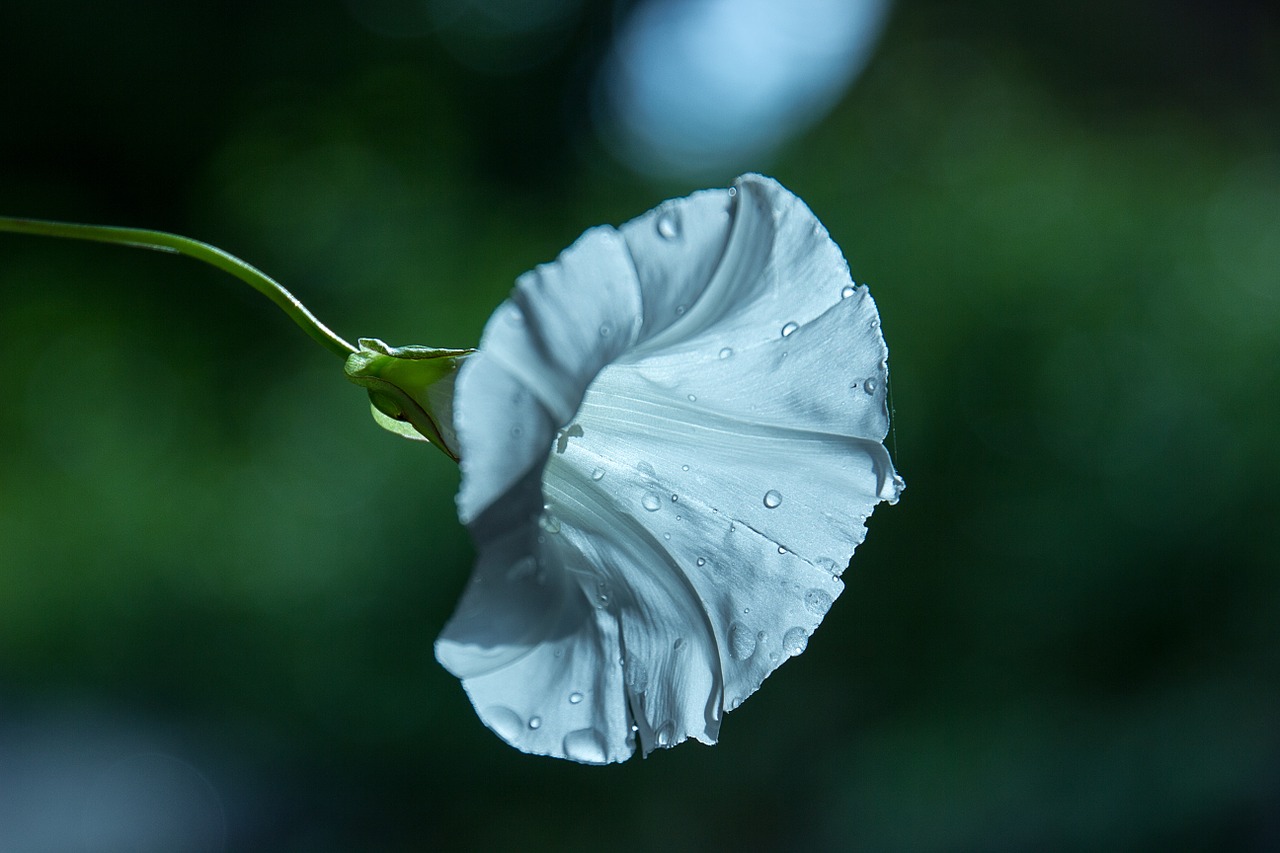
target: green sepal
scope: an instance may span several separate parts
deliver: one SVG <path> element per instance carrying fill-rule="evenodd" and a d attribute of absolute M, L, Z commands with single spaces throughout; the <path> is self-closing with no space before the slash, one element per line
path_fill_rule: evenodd
<path fill-rule="evenodd" d="M 392 347 L 377 339 L 363 338 L 358 341 L 359 349 L 346 358 L 345 373 L 350 380 L 368 391 L 374 421 L 385 429 L 402 437 L 430 442 L 457 462 L 460 457 L 452 422 L 453 385 L 461 362 L 475 350 L 464 349 L 441 349 L 422 346 Z"/>

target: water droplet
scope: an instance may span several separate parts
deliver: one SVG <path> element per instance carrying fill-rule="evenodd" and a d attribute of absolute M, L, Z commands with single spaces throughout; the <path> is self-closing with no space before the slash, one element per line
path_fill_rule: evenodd
<path fill-rule="evenodd" d="M 777 550 L 780 555 L 785 554 L 787 553 L 787 549 L 783 546 L 779 546 Z"/>
<path fill-rule="evenodd" d="M 781 505 L 782 499 L 781 494 L 775 490 L 769 490 L 764 494 L 763 502 L 766 508 L 774 509 Z"/>
<path fill-rule="evenodd" d="M 591 474 L 591 480 L 599 482 L 605 475 L 605 471 L 601 468 L 595 468 Z"/>
<path fill-rule="evenodd" d="M 842 289 L 841 293 L 841 297 L 847 299 L 854 295 L 856 291 L 855 287 L 851 285 L 847 285 Z"/>
<path fill-rule="evenodd" d="M 583 693 L 575 691 L 569 695 L 568 700 L 571 704 L 580 704 L 583 700 Z"/>
<path fill-rule="evenodd" d="M 867 394 L 874 394 L 878 386 L 877 380 L 873 377 L 865 380 L 864 389 Z"/>
<path fill-rule="evenodd" d="M 679 220 L 675 211 L 664 211 L 658 218 L 656 227 L 659 235 L 663 238 L 669 240 L 673 240 L 679 236 Z"/>
<path fill-rule="evenodd" d="M 601 733 L 591 728 L 570 731 L 564 738 L 562 748 L 566 755 L 573 760 L 585 763 L 603 764 L 608 762 L 608 750 L 606 741 Z"/>
<path fill-rule="evenodd" d="M 796 626 L 790 629 L 786 632 L 783 638 L 783 648 L 786 653 L 792 656 L 798 655 L 806 649 L 808 640 L 808 635 L 804 628 Z"/>
<path fill-rule="evenodd" d="M 719 352 L 718 357 L 722 360 L 730 358 L 733 354 L 733 349 L 729 347 L 723 347 Z"/>
<path fill-rule="evenodd" d="M 895 473 L 889 486 L 893 494 L 887 498 L 890 505 L 896 504 L 900 498 L 902 492 L 905 488 L 905 482 L 901 476 Z"/>
<path fill-rule="evenodd" d="M 610 325 L 606 324 L 602 324 L 599 328 L 599 333 L 601 337 L 607 337 L 610 335 L 612 330 Z"/>
<path fill-rule="evenodd" d="M 785 337 L 789 336 L 799 328 L 798 323 L 794 322 L 789 322 L 784 325 L 781 330 L 781 335 Z"/>
<path fill-rule="evenodd" d="M 681 465 L 681 470 L 687 473 L 690 469 L 688 465 Z"/>
<path fill-rule="evenodd" d="M 739 697 L 734 697 L 731 701 L 730 706 L 730 710 L 736 710 L 741 704 L 743 700 Z"/>
<path fill-rule="evenodd" d="M 671 497 L 671 502 L 675 503 L 678 502 L 678 494 L 672 494 Z"/>
<path fill-rule="evenodd" d="M 668 540 L 668 542 L 671 538 L 671 536 L 669 532 L 667 532 L 663 534 L 664 540 Z"/>
<path fill-rule="evenodd" d="M 823 590 L 816 588 L 811 588 L 805 594 L 804 600 L 806 608 L 812 613 L 818 616 L 822 616 L 826 614 L 832 605 L 833 601 L 831 596 Z"/>
<path fill-rule="evenodd" d="M 636 467 L 641 474 L 650 477 L 656 476 L 656 472 L 652 465 L 646 461 L 640 461 Z"/>
<path fill-rule="evenodd" d="M 542 722 L 540 717 L 536 716 L 531 717 L 528 723 L 529 728 L 535 730 L 541 727 Z"/>
<path fill-rule="evenodd" d="M 609 607 L 611 591 L 608 583 L 602 579 L 598 579 L 596 586 L 595 606 L 600 609 L 605 609 Z"/>
<path fill-rule="evenodd" d="M 675 738 L 675 724 L 671 721 L 667 721 L 656 730 L 655 735 L 655 740 L 657 745 L 661 747 L 666 747 L 671 746 Z"/>
<path fill-rule="evenodd" d="M 518 438 L 522 436 L 523 432 L 522 428 L 519 426 L 513 426 L 510 430 L 510 436 L 513 438 Z"/>
<path fill-rule="evenodd" d="M 687 399 L 691 402 L 696 402 L 697 398 L 696 395 L 692 394 L 688 394 Z"/>
<path fill-rule="evenodd" d="M 740 623 L 735 622 L 730 625 L 729 642 L 731 655 L 738 660 L 747 660 L 756 652 L 756 640 L 749 630 Z"/>
<path fill-rule="evenodd" d="M 506 740 L 511 741 L 517 741 L 523 733 L 524 725 L 520 716 L 513 710 L 505 706 L 495 705 L 486 707 L 482 715 L 483 720 L 493 731 Z"/>
<path fill-rule="evenodd" d="M 706 564 L 706 560 L 700 556 L 696 561 L 696 565 L 700 567 L 704 566 Z"/>
<path fill-rule="evenodd" d="M 678 637 L 673 643 L 673 650 L 680 651 L 685 645 L 685 639 L 682 637 Z"/>
<path fill-rule="evenodd" d="M 645 510 L 652 512 L 658 511 L 661 505 L 661 501 L 655 494 L 649 493 L 642 498 L 642 505 Z"/>
<path fill-rule="evenodd" d="M 737 191 L 736 187 L 728 187 L 728 193 L 729 197 L 733 198 L 737 195 Z"/>
<path fill-rule="evenodd" d="M 676 315 L 679 316 L 684 314 L 686 309 L 685 305 L 678 305 L 675 310 Z"/>
<path fill-rule="evenodd" d="M 769 638 L 768 632 L 762 630 L 757 633 L 757 643 L 763 644 L 767 642 Z"/>

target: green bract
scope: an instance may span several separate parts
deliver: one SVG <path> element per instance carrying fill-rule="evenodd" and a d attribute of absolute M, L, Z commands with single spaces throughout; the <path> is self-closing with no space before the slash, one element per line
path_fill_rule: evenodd
<path fill-rule="evenodd" d="M 380 426 L 402 437 L 430 442 L 456 461 L 460 458 L 457 441 L 453 428 L 452 407 L 454 383 L 460 364 L 474 351 L 465 349 L 442 349 L 420 346 L 391 347 L 379 339 L 363 338 L 358 341 L 360 349 L 348 356 L 344 369 L 348 379 L 368 390 L 374 419 Z"/>

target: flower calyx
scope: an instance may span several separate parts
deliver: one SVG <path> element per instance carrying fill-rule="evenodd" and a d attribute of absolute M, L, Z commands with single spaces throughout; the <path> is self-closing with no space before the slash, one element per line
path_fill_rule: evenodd
<path fill-rule="evenodd" d="M 392 347 L 377 338 L 360 338 L 358 350 L 347 357 L 344 371 L 349 380 L 368 391 L 374 420 L 383 428 L 402 437 L 431 443 L 456 462 L 459 458 L 459 446 L 453 426 L 452 412 L 454 385 L 461 362 L 475 351 L 468 349 L 442 349 L 416 345 Z"/>

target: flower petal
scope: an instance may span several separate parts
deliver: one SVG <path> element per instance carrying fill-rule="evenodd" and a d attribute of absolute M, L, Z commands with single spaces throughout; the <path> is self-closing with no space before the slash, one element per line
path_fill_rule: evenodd
<path fill-rule="evenodd" d="M 641 346 L 626 355 L 634 361 L 664 350 L 673 354 L 697 349 L 708 337 L 731 338 L 743 346 L 769 341 L 789 323 L 803 324 L 817 317 L 852 284 L 846 260 L 807 205 L 775 181 L 757 174 L 740 177 L 731 190 L 707 191 L 661 207 L 620 227 L 635 260 L 647 307 L 653 293 L 666 293 L 672 281 L 682 282 L 680 299 L 689 301 L 688 310 L 647 320 Z M 667 210 L 681 214 L 679 237 L 663 242 L 655 234 Z M 711 258 L 713 246 L 717 250 L 714 272 L 704 280 L 705 265 L 688 263 L 689 253 Z M 720 227 L 728 232 L 718 240 L 707 231 L 718 234 Z M 714 198 L 724 207 L 720 211 L 711 203 Z M 696 269 L 694 283 L 684 283 Z"/>
<path fill-rule="evenodd" d="M 482 552 L 467 590 L 436 646 L 437 659 L 461 680 L 481 719 L 503 739 L 529 753 L 570 758 L 583 763 L 606 763 L 626 759 L 633 751 L 618 656 L 618 625 L 615 616 L 597 608 L 577 583 L 582 580 L 595 584 L 586 567 L 573 568 L 582 558 L 574 553 L 540 553 L 532 539 L 534 527 L 524 526 L 493 537 Z"/>
<path fill-rule="evenodd" d="M 463 457 L 463 481 L 458 500 L 462 521 L 467 522 L 504 493 L 545 452 L 550 442 L 547 424 L 565 425 L 576 410 L 587 387 L 603 366 L 634 344 L 641 314 L 638 285 L 626 246 L 613 228 L 603 227 L 589 230 L 553 263 L 542 265 L 520 277 L 511 299 L 499 307 L 487 324 L 478 353 L 471 359 L 480 364 L 460 374 L 454 425 L 477 425 L 470 431 L 476 446 Z M 482 410 L 462 411 L 473 403 Z"/>

